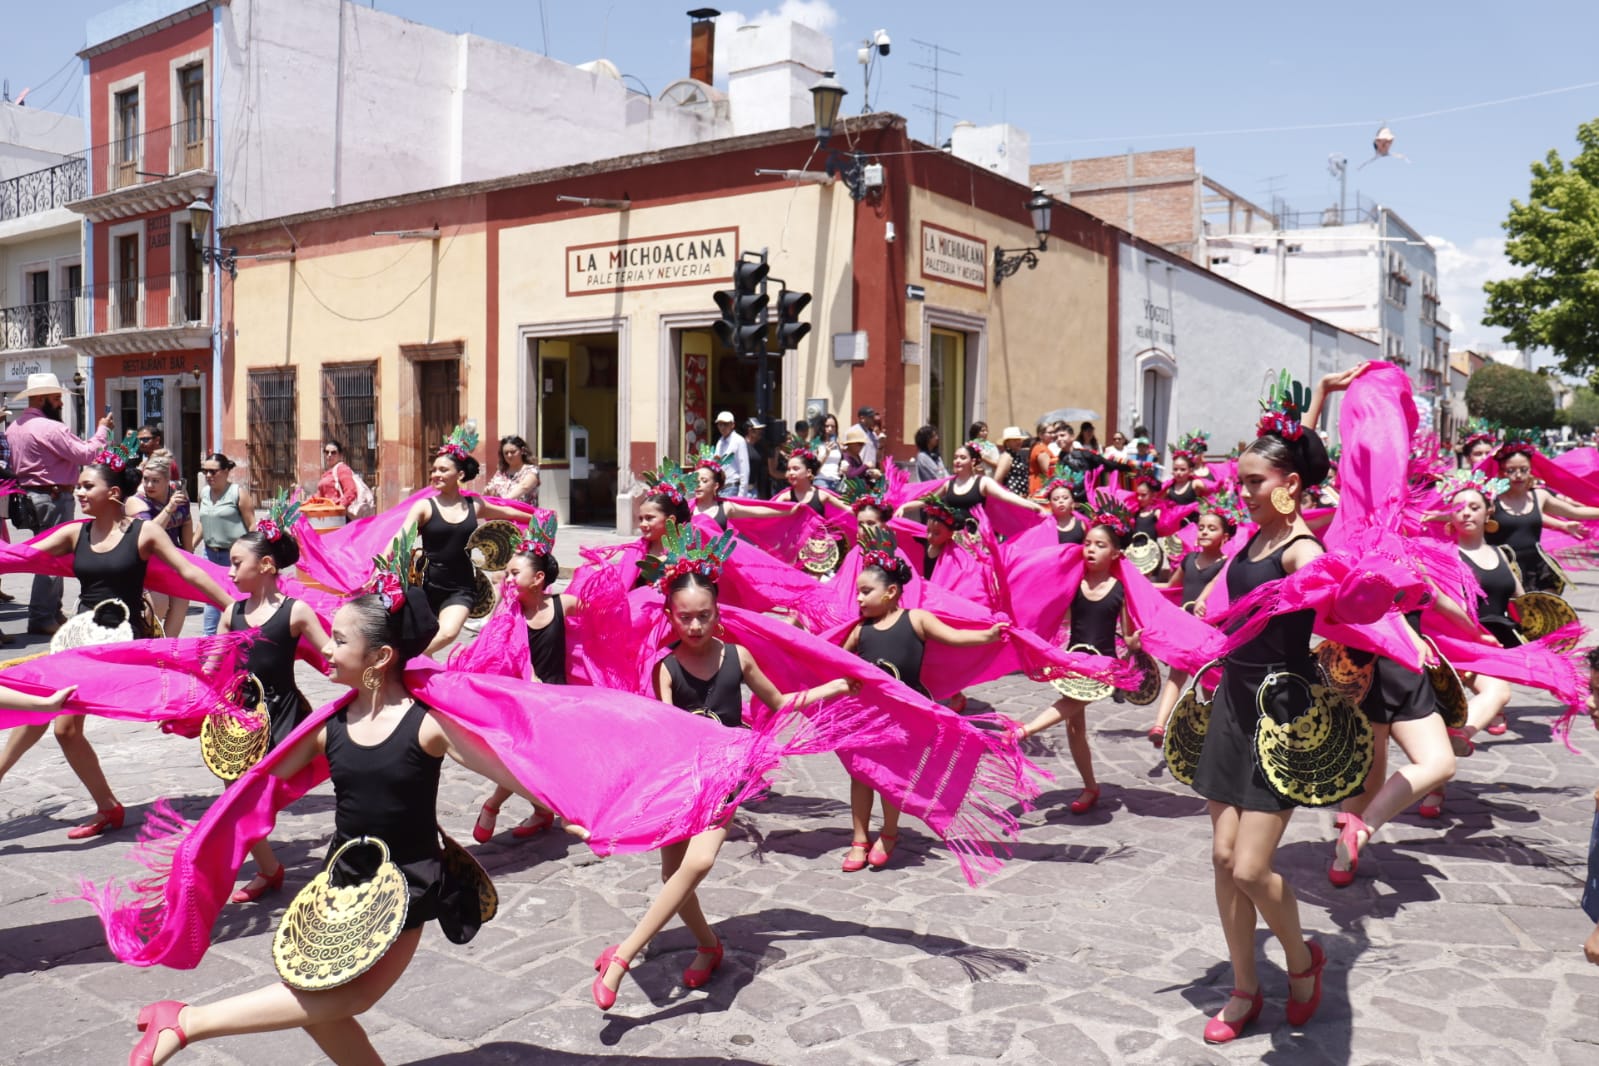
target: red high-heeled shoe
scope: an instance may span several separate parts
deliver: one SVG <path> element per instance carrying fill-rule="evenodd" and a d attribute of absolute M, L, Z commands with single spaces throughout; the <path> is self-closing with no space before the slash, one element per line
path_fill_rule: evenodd
<path fill-rule="evenodd" d="M 865 868 L 868 863 L 868 858 L 853 860 L 848 857 L 848 851 L 841 865 L 842 872 L 857 872 Z M 851 841 L 851 850 L 858 848 L 869 852 L 870 841 Z"/>
<path fill-rule="evenodd" d="M 697 989 L 706 984 L 722 963 L 724 955 L 724 947 L 718 938 L 717 944 L 712 948 L 699 948 L 697 953 L 711 956 L 710 966 L 704 967 L 688 967 L 683 972 L 683 984 L 690 989 Z"/>
<path fill-rule="evenodd" d="M 536 835 L 552 827 L 554 823 L 554 814 L 552 812 L 541 815 L 536 813 L 523 822 L 512 829 L 510 834 L 517 839 L 526 839 Z"/>
<path fill-rule="evenodd" d="M 1152 745 L 1158 748 L 1162 748 L 1164 743 L 1164 738 L 1166 731 L 1164 727 L 1157 725 L 1149 729 L 1147 735 Z"/>
<path fill-rule="evenodd" d="M 76 840 L 92 838 L 108 831 L 121 829 L 124 825 L 125 811 L 123 805 L 119 804 L 111 809 L 98 811 L 95 817 L 87 823 L 68 830 L 67 835 L 69 839 Z"/>
<path fill-rule="evenodd" d="M 139 1031 L 144 1034 L 130 1053 L 129 1066 L 151 1066 L 156 1046 L 162 1033 L 169 1030 L 175 1033 L 179 1040 L 179 1051 L 187 1046 L 187 1036 L 178 1023 L 179 1014 L 188 1004 L 169 1000 L 149 1004 L 140 1010 L 136 1024 Z"/>
<path fill-rule="evenodd" d="M 1334 859 L 1330 863 L 1327 876 L 1330 883 L 1336 887 L 1346 887 L 1355 881 L 1359 863 L 1360 845 L 1358 841 L 1358 834 L 1363 831 L 1367 834 L 1367 843 L 1370 843 L 1371 831 L 1359 815 L 1347 813 L 1344 819 L 1338 841 L 1345 846 L 1349 856 L 1349 868 L 1345 870 L 1336 869 L 1336 847 Z"/>
<path fill-rule="evenodd" d="M 1427 793 L 1418 807 L 1418 815 L 1424 818 L 1433 819 L 1441 818 L 1445 797 L 1445 791 L 1438 789 Z"/>
<path fill-rule="evenodd" d="M 473 828 L 472 833 L 474 840 L 479 843 L 486 843 L 493 837 L 500 808 L 484 803 Z M 484 815 L 487 815 L 487 827 L 484 826 Z"/>
<path fill-rule="evenodd" d="M 1256 1020 L 1262 1012 L 1264 1000 L 1262 991 L 1258 990 L 1251 994 L 1235 988 L 1231 990 L 1229 997 L 1248 1000 L 1252 1003 L 1250 1009 L 1244 1017 L 1232 1022 L 1224 1020 L 1219 1013 L 1207 1021 L 1203 1035 L 1205 1042 L 1211 1044 L 1228 1043 L 1238 1038 L 1248 1026 Z"/>
<path fill-rule="evenodd" d="M 1070 803 L 1069 809 L 1072 814 L 1084 814 L 1097 806 L 1100 798 L 1100 787 L 1096 785 L 1082 790 L 1077 798 Z"/>
<path fill-rule="evenodd" d="M 1504 715 L 1502 714 L 1496 716 L 1485 729 L 1488 734 L 1494 736 L 1504 735 L 1508 730 L 1508 722 Z"/>
<path fill-rule="evenodd" d="M 286 874 L 286 867 L 280 862 L 276 871 L 270 875 L 257 874 L 267 883 L 262 888 L 252 888 L 249 883 L 235 891 L 230 898 L 230 902 L 237 903 L 250 903 L 258 901 L 262 896 L 279 891 L 283 886 Z"/>
<path fill-rule="evenodd" d="M 874 869 L 881 869 L 890 862 L 895 851 L 898 839 L 897 834 L 881 833 L 872 847 L 867 858 L 868 865 Z M 884 840 L 889 842 L 885 848 Z"/>
<path fill-rule="evenodd" d="M 612 962 L 622 967 L 624 974 L 630 970 L 629 961 L 617 957 L 616 952 L 619 945 L 613 945 L 606 948 L 595 962 L 597 975 L 591 985 L 591 994 L 596 1005 L 603 1010 L 612 1009 L 618 993 L 607 986 L 602 982 Z"/>
<path fill-rule="evenodd" d="M 1290 1025 L 1297 1028 L 1303 1026 L 1313 1017 L 1320 1004 L 1323 990 L 1322 981 L 1322 972 L 1328 960 L 1318 942 L 1307 940 L 1306 944 L 1311 954 L 1311 966 L 1303 972 L 1289 974 L 1290 981 L 1314 977 L 1315 981 L 1312 994 L 1309 1000 L 1301 1002 L 1292 998 L 1292 991 L 1286 1007 L 1286 1017 Z"/>

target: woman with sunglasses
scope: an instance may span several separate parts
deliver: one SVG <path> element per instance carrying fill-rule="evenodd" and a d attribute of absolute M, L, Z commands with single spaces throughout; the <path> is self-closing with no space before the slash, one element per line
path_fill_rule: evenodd
<path fill-rule="evenodd" d="M 201 458 L 198 503 L 198 525 L 188 550 L 219 566 L 230 566 L 230 550 L 233 544 L 256 527 L 255 501 L 247 486 L 231 482 L 228 476 L 237 464 L 223 453 L 217 452 Z M 207 604 L 203 616 L 203 631 L 208 637 L 216 634 L 221 613 L 216 606 Z"/>
<path fill-rule="evenodd" d="M 354 473 L 345 460 L 341 442 L 330 440 L 322 447 L 325 470 L 318 483 L 315 494 L 317 498 L 336 503 L 343 509 L 347 509 L 359 496 Z"/>

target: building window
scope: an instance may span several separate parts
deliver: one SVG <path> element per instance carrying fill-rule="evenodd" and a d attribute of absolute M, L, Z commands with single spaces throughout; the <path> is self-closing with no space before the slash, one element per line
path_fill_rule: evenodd
<path fill-rule="evenodd" d="M 322 372 L 322 441 L 340 441 L 345 462 L 371 486 L 377 486 L 379 426 L 376 399 L 378 364 L 374 362 L 353 365 L 325 366 Z"/>
<path fill-rule="evenodd" d="M 196 63 L 180 69 L 177 74 L 182 111 L 182 136 L 183 140 L 181 170 L 186 171 L 206 169 L 206 134 L 204 76 L 204 64 Z"/>
<path fill-rule="evenodd" d="M 136 88 L 117 93 L 114 98 L 114 118 L 115 124 L 113 154 L 116 170 L 116 187 L 134 183 L 140 164 L 141 147 L 140 142 L 139 90 Z"/>
<path fill-rule="evenodd" d="M 296 485 L 297 418 L 296 413 L 295 370 L 249 370 L 248 389 L 248 448 L 253 487 L 258 498 L 274 495 L 280 490 L 293 490 Z"/>

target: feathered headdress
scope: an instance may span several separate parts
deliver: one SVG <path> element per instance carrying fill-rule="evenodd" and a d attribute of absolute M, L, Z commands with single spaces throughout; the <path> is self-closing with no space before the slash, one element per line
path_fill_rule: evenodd
<path fill-rule="evenodd" d="M 733 459 L 732 451 L 717 454 L 713 447 L 701 444 L 694 458 L 693 470 L 705 469 L 718 470 L 724 470 L 732 465 Z"/>
<path fill-rule="evenodd" d="M 1128 508 L 1112 495 L 1104 492 L 1097 492 L 1092 505 L 1084 504 L 1078 508 L 1090 527 L 1103 526 L 1113 531 L 1120 537 L 1130 537 L 1135 529 L 1134 517 Z"/>
<path fill-rule="evenodd" d="M 1459 453 L 1466 453 L 1479 443 L 1499 444 L 1500 428 L 1496 423 L 1481 417 L 1470 418 L 1461 431 L 1458 448 Z"/>
<path fill-rule="evenodd" d="M 417 542 L 417 528 L 413 523 L 405 527 L 391 542 L 387 552 L 373 557 L 374 568 L 373 575 L 362 591 L 379 596 L 390 614 L 400 611 L 405 601 L 405 592 L 412 580 L 412 560 Z"/>
<path fill-rule="evenodd" d="M 886 572 L 897 577 L 904 565 L 897 553 L 897 539 L 893 531 L 886 527 L 865 528 L 860 537 L 862 568 L 876 566 L 881 568 Z"/>
<path fill-rule="evenodd" d="M 1172 458 L 1186 458 L 1192 465 L 1201 462 L 1208 451 L 1208 437 L 1203 431 L 1197 430 L 1183 436 L 1178 445 L 1172 452 Z"/>
<path fill-rule="evenodd" d="M 664 459 L 656 469 L 643 473 L 642 478 L 648 487 L 648 495 L 660 495 L 676 503 L 685 503 L 694 494 L 694 479 L 692 474 L 680 467 L 676 461 L 669 457 Z"/>
<path fill-rule="evenodd" d="M 257 524 L 256 529 L 270 542 L 276 542 L 288 531 L 292 528 L 300 509 L 300 496 L 298 488 L 292 496 L 286 490 L 282 490 L 268 503 L 268 515 Z"/>
<path fill-rule="evenodd" d="M 798 439 L 793 436 L 789 437 L 790 445 L 786 450 L 786 454 L 789 459 L 799 458 L 807 462 L 820 462 L 819 457 L 807 447 L 799 444 Z"/>
<path fill-rule="evenodd" d="M 1086 472 L 1073 467 L 1065 462 L 1059 462 L 1054 469 L 1051 479 L 1042 487 L 1041 494 L 1047 500 L 1056 488 L 1067 488 L 1074 497 L 1080 493 L 1085 482 Z"/>
<path fill-rule="evenodd" d="M 1154 471 L 1154 464 L 1148 463 L 1138 463 L 1134 465 L 1136 471 L 1132 478 L 1132 487 L 1136 490 L 1140 485 L 1147 486 L 1153 493 L 1159 493 L 1162 486 Z"/>
<path fill-rule="evenodd" d="M 1220 517 L 1229 532 L 1235 531 L 1242 525 L 1250 521 L 1247 509 L 1240 498 L 1232 491 L 1220 491 L 1212 494 L 1204 499 L 1200 508 L 1200 515 L 1211 514 Z"/>
<path fill-rule="evenodd" d="M 679 527 L 675 520 L 668 518 L 661 542 L 664 555 L 660 557 L 649 556 L 638 563 L 645 580 L 655 584 L 664 592 L 669 584 L 681 574 L 696 573 L 714 583 L 719 579 L 725 562 L 735 545 L 733 532 L 727 530 L 715 539 L 708 539 L 699 531 L 691 526 Z"/>
<path fill-rule="evenodd" d="M 937 520 L 955 530 L 965 529 L 970 520 L 970 513 L 962 508 L 952 508 L 936 497 L 927 497 L 922 504 L 924 520 Z"/>
<path fill-rule="evenodd" d="M 470 458 L 473 450 L 478 446 L 479 438 L 475 430 L 469 429 L 462 425 L 457 425 L 450 432 L 436 454 L 440 456 L 447 456 L 459 460 Z"/>
<path fill-rule="evenodd" d="M 542 520 L 536 517 L 531 518 L 525 535 L 518 544 L 516 550 L 518 554 L 529 554 L 537 556 L 545 556 L 553 554 L 558 524 L 555 514 L 550 514 Z"/>
<path fill-rule="evenodd" d="M 1538 442 L 1541 438 L 1539 431 L 1531 429 L 1505 429 L 1503 443 L 1495 453 L 1495 460 L 1502 463 L 1513 455 L 1521 454 L 1529 457 L 1542 454 Z"/>
<path fill-rule="evenodd" d="M 137 435 L 130 431 L 120 443 L 110 443 L 96 454 L 93 460 L 93 465 L 103 465 L 120 474 L 135 458 L 137 451 Z"/>
<path fill-rule="evenodd" d="M 1269 434 L 1275 434 L 1288 441 L 1297 441 L 1303 434 L 1302 416 L 1311 399 L 1311 393 L 1285 369 L 1270 386 L 1265 397 L 1260 401 L 1263 412 L 1257 426 L 1257 437 Z"/>
<path fill-rule="evenodd" d="M 1454 496 L 1463 491 L 1472 490 L 1480 492 L 1489 503 L 1498 495 L 1510 487 L 1507 479 L 1490 477 L 1485 471 L 1475 469 L 1468 472 L 1462 471 L 1454 471 L 1439 478 L 1437 487 L 1441 497 L 1446 500 L 1452 500 Z"/>
<path fill-rule="evenodd" d="M 840 495 L 850 506 L 853 512 L 858 513 L 866 507 L 873 507 L 882 510 L 886 506 L 880 494 L 876 492 L 862 478 L 847 478 L 840 485 Z"/>

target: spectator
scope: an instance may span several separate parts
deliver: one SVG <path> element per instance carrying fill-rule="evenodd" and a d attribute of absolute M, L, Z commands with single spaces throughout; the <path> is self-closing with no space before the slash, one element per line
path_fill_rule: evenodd
<path fill-rule="evenodd" d="M 720 435 L 713 450 L 717 456 L 729 455 L 733 458 L 723 466 L 726 473 L 726 485 L 723 492 L 723 496 L 747 496 L 752 488 L 752 471 L 750 450 L 745 438 L 735 431 L 736 422 L 732 413 L 724 410 L 717 415 L 715 425 Z"/>
<path fill-rule="evenodd" d="M 841 479 L 841 465 L 844 453 L 838 430 L 838 418 L 830 413 L 813 420 L 812 449 L 821 463 L 820 472 L 815 483 L 828 491 L 837 492 Z"/>
<path fill-rule="evenodd" d="M 851 426 L 846 432 L 843 441 L 844 455 L 839 466 L 842 479 L 862 479 L 866 477 L 869 468 L 864 459 L 864 449 L 868 442 L 868 434 L 859 424 Z"/>
<path fill-rule="evenodd" d="M 1159 453 L 1155 451 L 1147 437 L 1143 435 L 1137 435 L 1133 442 L 1135 451 L 1130 461 L 1134 463 L 1152 468 L 1153 476 L 1158 480 L 1163 480 L 1165 475 L 1159 461 Z"/>
<path fill-rule="evenodd" d="M 521 501 L 537 506 L 541 478 L 535 459 L 525 439 L 515 435 L 507 435 L 500 438 L 499 444 L 500 460 L 498 471 L 485 486 L 485 495 L 496 498 Z"/>
<path fill-rule="evenodd" d="M 342 443 L 330 439 L 323 447 L 325 470 L 318 483 L 315 496 L 320 499 L 336 503 L 346 511 L 358 496 L 354 472 L 344 461 Z"/>
<path fill-rule="evenodd" d="M 9 409 L 0 405 L 0 472 L 0 477 L 10 480 L 14 480 L 10 447 L 4 432 L 9 426 Z M 10 542 L 10 535 L 5 516 L 5 509 L 0 507 L 0 541 Z M 0 590 L 0 602 L 6 603 L 14 602 L 14 597 Z M 0 633 L 0 643 L 10 643 L 10 637 Z"/>
<path fill-rule="evenodd" d="M 858 421 L 854 428 L 862 430 L 864 445 L 861 454 L 862 461 L 867 468 L 878 468 L 883 441 L 879 431 L 878 411 L 872 406 L 861 406 L 857 413 Z"/>
<path fill-rule="evenodd" d="M 1001 454 L 998 448 L 989 441 L 989 427 L 987 421 L 974 421 L 969 427 L 966 442 L 975 442 L 979 448 L 978 460 L 979 464 L 978 474 L 999 479 L 997 472 Z"/>
<path fill-rule="evenodd" d="M 919 428 L 915 435 L 915 442 L 918 450 L 913 465 L 912 480 L 918 482 L 946 479 L 949 475 L 937 450 L 941 442 L 937 428 L 929 424 Z"/>
<path fill-rule="evenodd" d="M 1118 463 L 1125 462 L 1127 458 L 1128 437 L 1122 431 L 1117 430 L 1112 433 L 1109 446 L 1104 449 L 1103 458 L 1109 462 Z"/>
<path fill-rule="evenodd" d="M 792 434 L 793 440 L 797 446 L 809 450 L 811 445 L 811 435 L 813 431 L 812 423 L 808 420 L 797 420 L 794 424 Z"/>
<path fill-rule="evenodd" d="M 1096 436 L 1094 424 L 1089 421 L 1082 421 L 1077 434 L 1077 441 L 1080 446 L 1096 452 L 1100 450 L 1100 446 Z"/>
<path fill-rule="evenodd" d="M 112 421 L 110 413 L 100 419 L 95 435 L 85 442 L 61 424 L 63 389 L 54 373 L 29 374 L 26 389 L 15 397 L 28 400 L 29 408 L 21 413 L 7 434 L 17 481 L 32 505 L 38 530 L 46 530 L 75 518 L 74 487 L 81 467 L 90 463 L 104 447 Z M 63 583 L 60 577 L 38 576 L 33 579 L 27 631 L 31 634 L 53 635 L 66 618 L 60 613 Z"/>
<path fill-rule="evenodd" d="M 1053 477 L 1053 458 L 1050 454 L 1049 447 L 1052 439 L 1049 425 L 1041 421 L 1036 424 L 1034 439 L 1027 453 L 1027 465 L 1029 477 L 1029 495 L 1036 496 L 1042 492 L 1043 485 Z"/>
<path fill-rule="evenodd" d="M 223 453 L 218 452 L 202 457 L 199 468 L 201 479 L 198 504 L 198 523 L 189 549 L 215 564 L 225 567 L 230 566 L 230 550 L 234 542 L 255 528 L 255 502 L 247 487 L 232 482 L 228 476 L 237 464 Z M 217 607 L 208 603 L 203 612 L 203 630 L 206 636 L 216 635 L 220 613 Z"/>
<path fill-rule="evenodd" d="M 1057 462 L 1066 457 L 1070 451 L 1076 447 L 1074 430 L 1068 422 L 1058 421 L 1052 427 L 1053 441 L 1051 445 L 1051 451 Z"/>
<path fill-rule="evenodd" d="M 1000 456 L 995 476 L 998 481 L 1018 496 L 1030 496 L 1030 480 L 1028 476 L 1028 457 L 1030 443 L 1020 426 L 1009 426 L 1004 429 L 1000 443 Z"/>
<path fill-rule="evenodd" d="M 141 426 L 136 435 L 138 458 L 138 463 L 142 467 L 144 462 L 158 449 L 164 448 L 164 433 L 158 420 L 149 419 Z"/>
<path fill-rule="evenodd" d="M 144 457 L 141 467 L 142 477 L 140 491 L 126 501 L 124 509 L 127 516 L 149 522 L 165 532 L 175 547 L 182 549 L 193 542 L 190 501 L 181 481 L 175 477 L 176 462 L 171 452 L 159 447 Z M 189 602 L 185 599 L 147 589 L 147 595 L 160 623 L 163 636 L 180 638 Z"/>

